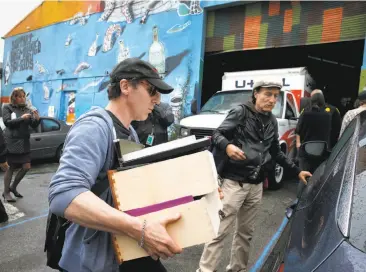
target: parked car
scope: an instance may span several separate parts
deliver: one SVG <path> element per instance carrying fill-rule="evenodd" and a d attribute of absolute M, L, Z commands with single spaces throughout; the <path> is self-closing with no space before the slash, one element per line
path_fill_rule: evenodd
<path fill-rule="evenodd" d="M 287 208 L 286 215 L 289 220 L 288 232 L 283 234 L 278 244 L 285 244 L 283 251 L 279 250 L 275 257 L 271 255 L 273 266 L 265 271 L 304 272 L 316 271 L 351 272 L 366 271 L 366 111 L 353 120 L 327 158 L 316 170 L 298 200 L 291 207 Z M 318 158 L 327 153 L 324 146 L 320 147 L 321 143 L 311 142 L 305 144 L 305 150 L 308 155 Z M 281 243 L 281 239 L 287 239 L 286 243 Z"/>
<path fill-rule="evenodd" d="M 65 139 L 68 132 L 71 127 L 64 122 L 50 117 L 41 117 L 40 119 L 41 121 L 39 126 L 31 132 L 30 142 L 31 146 L 31 156 L 32 160 L 39 159 L 55 158 L 55 159 L 59 160 L 61 156 Z M 3 130 L 6 129 L 1 116 L 0 126 Z"/>

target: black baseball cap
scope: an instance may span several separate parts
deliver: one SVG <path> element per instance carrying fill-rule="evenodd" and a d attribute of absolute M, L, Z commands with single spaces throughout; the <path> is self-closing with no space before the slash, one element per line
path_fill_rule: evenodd
<path fill-rule="evenodd" d="M 148 81 L 151 85 L 155 86 L 160 93 L 165 94 L 169 94 L 175 89 L 169 85 L 162 80 L 156 68 L 149 63 L 138 58 L 129 58 L 124 60 L 117 65 L 115 67 L 112 71 L 110 75 L 110 83 L 117 83 L 123 79 L 143 79 Z"/>

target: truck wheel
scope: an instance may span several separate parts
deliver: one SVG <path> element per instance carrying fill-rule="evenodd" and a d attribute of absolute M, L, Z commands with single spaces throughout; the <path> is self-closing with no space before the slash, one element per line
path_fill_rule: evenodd
<path fill-rule="evenodd" d="M 55 157 L 58 163 L 62 155 L 63 151 L 63 144 L 59 146 L 56 152 L 56 156 Z"/>
<path fill-rule="evenodd" d="M 284 181 L 285 174 L 284 172 L 284 168 L 278 164 L 276 164 L 274 168 L 268 173 L 268 189 L 273 190 L 277 190 L 281 188 L 282 188 Z"/>

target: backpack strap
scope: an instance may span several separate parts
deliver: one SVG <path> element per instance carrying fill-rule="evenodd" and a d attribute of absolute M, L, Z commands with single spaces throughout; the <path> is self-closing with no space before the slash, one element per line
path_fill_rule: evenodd
<path fill-rule="evenodd" d="M 109 187 L 109 182 L 107 178 L 103 178 L 97 182 L 92 186 L 91 191 L 92 192 L 96 195 L 99 196 Z M 114 126 L 113 120 L 112 119 L 113 127 L 113 132 L 112 130 L 113 135 L 113 139 L 112 144 L 113 145 L 112 158 L 108 163 L 108 167 L 105 168 L 109 170 L 112 168 L 115 156 L 114 148 L 115 148 L 114 142 L 117 138 L 116 130 Z M 106 110 L 109 115 L 110 115 L 110 112 Z"/>

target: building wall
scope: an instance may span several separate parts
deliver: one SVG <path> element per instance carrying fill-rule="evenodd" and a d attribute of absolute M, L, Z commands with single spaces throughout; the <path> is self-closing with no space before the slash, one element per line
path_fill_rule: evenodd
<path fill-rule="evenodd" d="M 235 7 L 231 7 L 217 10 L 208 13 L 206 43 L 206 51 L 209 52 L 243 50 L 291 46 L 304 45 L 364 39 L 366 31 L 366 2 L 358 1 L 263 1 Z"/>
<path fill-rule="evenodd" d="M 44 1 L 36 8 L 31 12 L 21 21 L 8 32 L 5 36 L 5 38 L 21 34 L 38 29 L 76 17 L 80 16 L 81 14 L 85 14 L 89 15 L 98 12 L 102 11 L 103 7 L 103 1 L 66 1 L 68 2 L 57 0 L 59 1 Z"/>
<path fill-rule="evenodd" d="M 193 98 L 197 99 L 200 106 L 203 59 L 205 50 L 206 18 L 209 10 L 235 5 L 242 5 L 244 1 L 172 1 L 168 0 L 148 2 L 141 0 L 119 2 L 109 1 L 95 1 L 73 2 L 67 1 L 45 2 L 7 34 L 5 41 L 4 62 L 4 74 L 2 82 L 2 102 L 8 102 L 11 91 L 15 86 L 23 86 L 28 94 L 29 101 L 45 116 L 51 116 L 71 122 L 89 109 L 92 105 L 105 106 L 108 101 L 106 91 L 111 70 L 119 61 L 126 57 L 138 57 L 149 62 L 149 52 L 153 39 L 153 27 L 157 26 L 159 39 L 164 49 L 166 73 L 164 79 L 176 89 L 172 94 L 163 96 L 162 100 L 171 104 L 174 109 L 177 123 L 183 116 L 190 114 L 190 103 Z M 210 38 L 209 33 L 218 33 L 218 17 L 213 19 L 207 18 L 207 42 Z M 148 7 L 151 10 L 145 22 L 140 23 Z M 24 31 L 29 26 L 30 31 Z M 296 26 L 292 26 L 292 32 Z"/>
<path fill-rule="evenodd" d="M 212 6 L 213 2 L 206 2 L 194 1 L 189 2 L 167 1 L 156 1 L 155 5 L 144 23 L 140 22 L 147 7 L 145 1 L 132 1 L 128 7 L 130 14 L 125 13 L 127 7 L 118 2 L 113 5 L 107 3 L 102 11 L 92 14 L 80 13 L 84 16 L 73 16 L 73 19 L 25 33 L 5 38 L 4 67 L 8 67 L 8 73 L 4 74 L 2 102 L 8 102 L 12 89 L 17 86 L 23 86 L 28 94 L 29 99 L 42 115 L 53 116 L 62 120 L 68 120 L 69 113 L 75 112 L 76 118 L 89 109 L 92 105 L 105 106 L 108 101 L 106 92 L 110 73 L 113 67 L 122 59 L 128 57 L 136 57 L 148 61 L 151 55 L 149 51 L 153 41 L 153 28 L 157 26 L 159 39 L 164 49 L 166 73 L 164 75 L 165 80 L 175 88 L 172 94 L 162 96 L 162 100 L 171 104 L 176 115 L 176 122 L 185 114 L 190 114 L 190 102 L 195 95 L 199 99 L 200 69 L 202 62 L 204 23 L 204 7 Z M 229 1 L 220 1 L 224 4 Z M 126 20 L 129 16 L 133 17 Z"/>
<path fill-rule="evenodd" d="M 366 90 L 366 39 L 365 37 L 365 42 L 363 58 L 363 64 L 361 70 L 360 81 L 359 90 L 360 92 L 364 90 L 365 92 Z"/>

